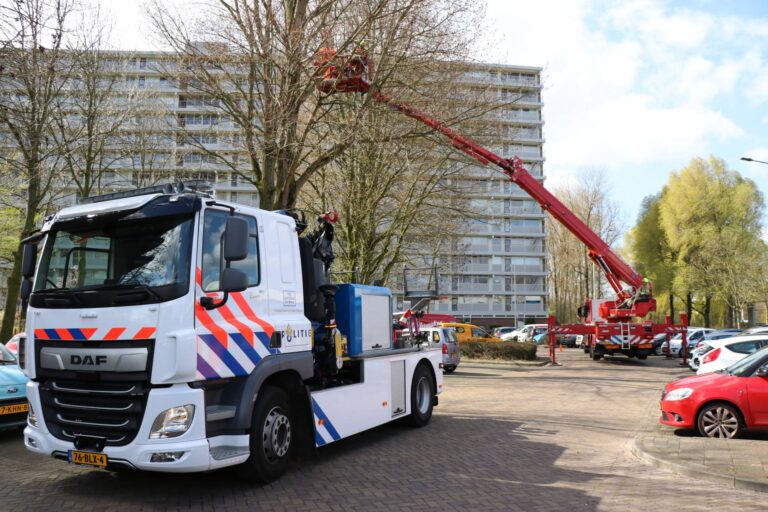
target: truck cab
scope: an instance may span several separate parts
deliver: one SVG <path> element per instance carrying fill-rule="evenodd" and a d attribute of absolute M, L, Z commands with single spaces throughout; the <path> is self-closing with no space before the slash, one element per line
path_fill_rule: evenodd
<path fill-rule="evenodd" d="M 363 311 L 354 304 L 341 303 L 338 315 L 346 321 L 344 332 L 336 327 L 333 303 L 337 287 L 328 283 L 322 263 L 313 257 L 307 240 L 299 237 L 294 217 L 216 200 L 203 192 L 165 188 L 106 198 L 64 209 L 48 219 L 37 238 L 25 248 L 25 287 L 28 300 L 27 337 L 20 361 L 30 379 L 27 389 L 30 411 L 24 442 L 29 450 L 79 464 L 179 472 L 202 471 L 238 464 L 245 477 L 263 482 L 279 477 L 293 451 L 315 448 L 403 415 L 417 416 L 415 423 L 427 423 L 441 386 L 440 355 L 417 346 L 398 353 L 388 346 L 374 354 L 344 350 L 349 336 L 391 340 L 391 311 Z M 402 390 L 390 386 L 393 374 L 403 378 Z M 396 402 L 401 406 L 397 414 L 380 404 Z M 353 292 L 368 296 L 363 286 L 345 285 Z M 389 290 L 377 288 L 374 292 L 391 301 Z M 415 404 L 405 396 L 419 386 Z M 27 263 L 35 260 L 36 246 L 41 247 L 38 265 Z"/>

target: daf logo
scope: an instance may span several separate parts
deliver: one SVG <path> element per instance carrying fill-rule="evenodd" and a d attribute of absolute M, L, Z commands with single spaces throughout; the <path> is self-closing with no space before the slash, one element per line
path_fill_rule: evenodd
<path fill-rule="evenodd" d="M 95 366 L 107 363 L 107 356 L 103 355 L 92 356 L 90 355 L 80 355 L 74 354 L 70 356 L 70 363 L 74 365 L 91 366 Z"/>
<path fill-rule="evenodd" d="M 7 393 L 16 393 L 18 390 L 18 388 L 14 387 L 10 387 L 8 388 L 7 389 Z"/>

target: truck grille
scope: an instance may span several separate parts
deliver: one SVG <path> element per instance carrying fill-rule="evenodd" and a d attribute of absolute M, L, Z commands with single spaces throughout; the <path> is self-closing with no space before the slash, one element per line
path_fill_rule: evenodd
<path fill-rule="evenodd" d="M 48 380 L 40 384 L 40 392 L 45 422 L 50 432 L 59 439 L 72 442 L 79 438 L 102 439 L 107 446 L 121 446 L 130 443 L 136 436 L 141 424 L 149 392 L 146 382 L 128 382 L 124 381 L 112 383 L 98 382 L 90 383 L 81 381 L 61 380 Z"/>

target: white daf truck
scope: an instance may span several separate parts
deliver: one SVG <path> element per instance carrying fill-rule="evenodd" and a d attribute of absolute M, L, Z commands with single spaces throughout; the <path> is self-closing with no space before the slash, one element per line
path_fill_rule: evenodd
<path fill-rule="evenodd" d="M 23 440 L 30 451 L 75 463 L 111 469 L 126 468 L 172 472 L 196 472 L 237 465 L 242 476 L 263 483 L 280 477 L 292 456 L 403 417 L 418 427 L 428 424 L 442 388 L 441 354 L 426 343 L 394 347 L 391 294 L 387 288 L 357 285 L 333 285 L 326 279 L 330 261 L 323 256 L 321 228 L 314 236 L 299 236 L 296 217 L 216 200 L 207 193 L 178 185 L 107 195 L 64 209 L 46 220 L 41 232 L 24 241 L 22 300 L 28 300 L 27 340 L 20 353 L 21 363 L 30 380 L 26 391 L 30 407 Z"/>

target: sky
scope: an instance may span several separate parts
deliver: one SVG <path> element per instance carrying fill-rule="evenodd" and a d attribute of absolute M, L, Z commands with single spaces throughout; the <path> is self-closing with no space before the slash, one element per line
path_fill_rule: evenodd
<path fill-rule="evenodd" d="M 671 171 L 683 168 L 693 157 L 714 155 L 725 160 L 729 167 L 754 180 L 764 195 L 768 195 L 768 165 L 741 161 L 742 156 L 768 161 L 768 0 L 487 0 L 485 38 L 478 47 L 478 61 L 542 67 L 545 170 L 547 187 L 571 183 L 582 172 L 598 169 L 606 173 L 612 196 L 622 210 L 626 228 L 635 223 L 643 197 L 660 192 Z M 157 49 L 144 14 L 143 0 L 92 0 L 103 4 L 118 21 L 113 34 L 118 46 L 128 49 Z M 178 5 L 190 5 L 182 0 L 167 0 Z"/>
<path fill-rule="evenodd" d="M 489 60 L 509 64 L 539 66 L 543 68 L 543 108 L 547 185 L 568 183 L 585 170 L 598 169 L 605 171 L 614 196 L 623 211 L 627 228 L 635 223 L 643 197 L 660 192 L 671 171 L 682 169 L 693 157 L 714 155 L 725 160 L 728 166 L 755 181 L 764 194 L 768 196 L 768 165 L 740 161 L 743 155 L 768 162 L 768 0 L 618 0 L 532 0 L 526 1 L 488 0 L 487 17 L 492 37 Z"/>

